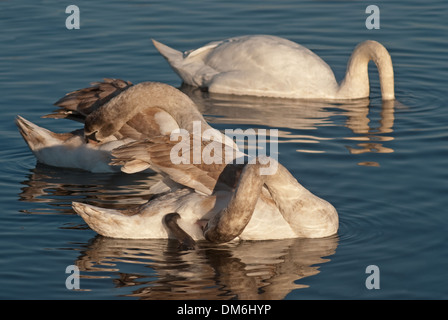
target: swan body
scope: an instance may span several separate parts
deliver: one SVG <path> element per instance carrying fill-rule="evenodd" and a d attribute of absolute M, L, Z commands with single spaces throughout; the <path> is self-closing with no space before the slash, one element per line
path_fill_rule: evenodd
<path fill-rule="evenodd" d="M 106 237 L 128 239 L 160 239 L 175 238 L 164 224 L 163 219 L 165 215 L 176 211 L 181 217 L 178 222 L 180 227 L 195 240 L 205 240 L 202 224 L 225 208 L 231 198 L 232 193 L 220 191 L 212 196 L 205 195 L 188 189 L 181 189 L 158 197 L 135 210 L 122 210 L 102 208 L 87 204 L 76 202 L 72 204 L 74 209 L 94 231 Z M 250 221 L 238 238 L 242 240 L 260 240 L 294 238 L 299 237 L 291 227 L 282 217 L 280 213 L 272 203 L 259 200 Z"/>
<path fill-rule="evenodd" d="M 387 50 L 378 42 L 369 40 L 361 43 L 355 48 L 348 63 L 345 77 L 339 85 L 331 68 L 318 56 L 310 50 L 296 43 L 283 38 L 267 35 L 250 35 L 231 38 L 225 40 L 212 42 L 200 48 L 183 53 L 154 40 L 153 42 L 158 51 L 166 58 L 172 68 L 181 78 L 188 85 L 206 88 L 211 92 L 227 94 L 266 96 L 277 97 L 307 99 L 355 99 L 369 97 L 370 91 L 368 72 L 368 61 L 373 60 L 378 67 L 383 100 L 394 100 L 394 78 L 391 58 Z"/>
<path fill-rule="evenodd" d="M 114 150 L 113 164 L 122 165 L 122 170 L 126 172 L 126 163 L 137 161 L 145 162 L 154 170 L 165 176 L 165 180 L 171 181 L 169 190 L 151 199 L 145 204 L 122 210 L 100 208 L 92 205 L 74 202 L 73 208 L 93 230 L 104 236 L 116 238 L 188 238 L 192 241 L 199 240 L 206 240 L 217 243 L 227 242 L 235 239 L 254 240 L 280 239 L 301 237 L 308 238 L 326 237 L 335 234 L 338 228 L 338 217 L 336 209 L 329 203 L 313 194 L 305 188 L 290 174 L 288 170 L 271 158 L 257 159 L 246 164 L 223 163 L 219 164 L 173 164 L 167 159 L 173 144 L 165 139 L 152 139 L 130 143 Z M 262 175 L 260 169 L 270 161 L 276 164 L 276 170 L 270 174 Z M 204 147 L 218 142 L 203 142 Z M 166 218 L 176 214 L 174 221 Z"/>
<path fill-rule="evenodd" d="M 192 132 L 195 121 L 202 131 L 211 130 L 231 144 L 225 136 L 209 126 L 200 113 L 193 101 L 180 91 L 168 85 L 156 82 L 145 82 L 134 85 L 126 81 L 114 79 L 105 79 L 105 81 L 93 83 L 92 87 L 79 90 L 70 93 L 56 103 L 60 108 L 56 113 L 44 116 L 50 118 L 65 118 L 79 121 L 84 124 L 84 128 L 68 133 L 55 133 L 36 125 L 20 116 L 16 117 L 16 123 L 22 136 L 40 163 L 59 167 L 74 168 L 95 172 L 108 172 L 119 171 L 118 167 L 109 165 L 112 150 L 122 145 L 139 139 L 162 135 L 170 135 L 175 129 L 182 129 Z"/>
<path fill-rule="evenodd" d="M 101 143 L 90 142 L 86 143 L 83 130 L 78 130 L 68 133 L 54 133 L 31 122 L 17 115 L 16 123 L 22 135 L 33 153 L 40 163 L 56 167 L 73 168 L 80 169 L 92 172 L 110 172 L 119 171 L 119 168 L 110 166 L 110 151 L 128 142 L 135 141 L 132 139 L 117 139 L 113 136 Z"/>

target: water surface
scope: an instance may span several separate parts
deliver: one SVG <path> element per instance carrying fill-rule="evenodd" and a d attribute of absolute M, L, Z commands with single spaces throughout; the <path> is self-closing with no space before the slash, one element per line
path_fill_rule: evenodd
<path fill-rule="evenodd" d="M 68 31 L 65 27 L 65 5 L 54 1 L 0 1 L 1 50 L 0 55 L 1 112 L 0 185 L 0 283 L 2 299 L 443 299 L 448 298 L 447 207 L 448 105 L 446 81 L 448 77 L 448 5 L 445 0 L 422 1 L 377 1 L 381 14 L 380 30 L 366 30 L 366 1 L 192 1 L 77 1 L 81 14 L 81 29 Z M 71 201 L 80 201 L 107 207 L 124 207 L 145 202 L 148 197 L 148 187 L 159 179 L 155 175 L 96 174 L 45 166 L 37 163 L 16 129 L 13 118 L 18 114 L 53 131 L 62 132 L 78 128 L 79 124 L 63 120 L 40 119 L 55 107 L 51 105 L 66 93 L 106 77 L 120 78 L 137 83 L 143 81 L 161 81 L 180 88 L 192 97 L 209 122 L 218 129 L 279 129 L 279 159 L 306 188 L 334 204 L 340 214 L 340 229 L 336 236 L 325 239 L 268 241 L 232 243 L 220 246 L 200 244 L 197 251 L 178 252 L 174 243 L 164 240 L 130 241 L 104 238 L 95 234 L 71 209 Z M 288 38 L 312 49 L 332 67 L 338 80 L 343 78 L 347 61 L 356 44 L 367 39 L 378 40 L 389 49 L 394 63 L 397 102 L 381 102 L 377 71 L 371 64 L 371 99 L 347 103 L 329 103 L 214 95 L 185 87 L 149 41 L 153 38 L 181 50 L 193 49 L 210 41 L 240 35 L 258 33 L 271 34 Z M 68 265 L 77 265 L 81 271 L 80 290 L 68 290 L 65 285 Z M 374 264 L 380 269 L 380 289 L 367 290 L 365 269 Z"/>

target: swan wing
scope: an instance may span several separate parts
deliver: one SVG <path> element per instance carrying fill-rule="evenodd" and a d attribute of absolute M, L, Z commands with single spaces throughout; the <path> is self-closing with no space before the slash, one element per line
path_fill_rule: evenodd
<path fill-rule="evenodd" d="M 160 137 L 129 143 L 112 151 L 113 159 L 111 165 L 121 165 L 123 172 L 131 173 L 141 171 L 148 168 L 161 173 L 166 177 L 177 183 L 208 195 L 212 194 L 219 180 L 229 185 L 235 182 L 220 176 L 226 170 L 227 164 L 225 161 L 224 151 L 222 158 L 215 158 L 213 163 L 208 164 L 201 160 L 198 164 L 194 158 L 195 146 L 193 143 L 194 138 L 184 142 L 171 141 L 169 136 L 162 136 Z M 226 145 L 213 141 L 201 141 L 199 146 L 201 151 L 222 148 L 226 148 Z M 175 158 L 181 149 L 182 154 L 179 158 Z"/>
<path fill-rule="evenodd" d="M 337 82 L 331 69 L 326 62 L 313 52 L 307 48 L 289 40 L 269 35 L 253 35 L 234 38 L 224 41 L 206 56 L 205 64 L 219 73 L 209 83 L 210 92 L 241 94 L 279 96 L 288 96 L 292 98 L 310 98 L 327 94 L 327 90 L 331 94 L 337 89 Z"/>
<path fill-rule="evenodd" d="M 43 118 L 66 118 L 83 122 L 86 117 L 100 106 L 105 104 L 114 97 L 120 94 L 134 84 L 129 81 L 118 79 L 105 78 L 102 82 L 92 82 L 90 87 L 84 88 L 67 93 L 66 95 L 54 103 L 54 104 L 60 108 L 56 110 L 53 113 L 43 116 Z"/>
<path fill-rule="evenodd" d="M 186 95 L 179 90 L 169 85 L 158 82 L 143 82 L 132 86 L 117 96 L 113 98 L 107 103 L 98 107 L 87 116 L 85 122 L 85 131 L 86 135 L 93 140 L 103 140 L 109 136 L 114 135 L 118 138 L 128 137 L 134 139 L 150 138 L 154 136 L 170 134 L 175 129 L 182 128 L 187 130 L 191 129 L 194 121 L 199 121 L 206 127 L 208 126 L 192 100 Z"/>
<path fill-rule="evenodd" d="M 213 41 L 199 48 L 191 50 L 184 52 L 183 56 L 187 61 L 190 60 L 197 58 L 201 58 L 212 50 L 221 44 L 224 41 Z"/>
<path fill-rule="evenodd" d="M 118 118 L 123 118 L 123 115 L 118 116 L 114 116 L 115 110 L 107 103 L 114 98 L 123 95 L 120 104 L 132 104 L 133 100 L 137 101 L 141 92 L 145 90 L 144 83 L 135 86 L 130 82 L 125 80 L 105 78 L 103 82 L 92 82 L 90 87 L 77 90 L 69 93 L 54 104 L 60 107 L 51 114 L 44 116 L 44 118 L 63 118 L 80 121 L 89 124 L 92 119 L 105 125 L 109 122 L 117 122 Z M 167 112 L 162 107 L 149 106 L 145 108 L 138 108 L 135 103 L 133 109 L 139 109 L 137 114 L 133 114 L 133 110 L 126 110 L 122 108 L 126 116 L 132 114 L 131 117 L 111 134 L 117 139 L 129 138 L 134 139 L 139 139 L 166 134 L 179 127 L 176 120 Z M 136 93 L 125 95 L 121 94 L 131 87 L 137 87 Z M 157 84 L 153 84 L 152 87 L 157 86 Z"/>

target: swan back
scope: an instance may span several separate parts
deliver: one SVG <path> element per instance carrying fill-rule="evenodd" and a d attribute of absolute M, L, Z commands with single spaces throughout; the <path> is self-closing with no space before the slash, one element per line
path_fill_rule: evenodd
<path fill-rule="evenodd" d="M 337 83 L 331 68 L 321 58 L 305 47 L 283 38 L 262 35 L 264 36 L 248 36 L 230 39 L 217 46 L 204 60 L 207 65 L 220 72 L 220 76 L 216 77 L 210 85 L 210 92 L 233 93 L 243 93 L 237 89 L 229 88 L 245 88 L 246 92 L 257 95 L 266 95 L 266 91 L 273 96 L 284 96 L 287 92 L 290 96 L 305 98 L 325 95 L 325 90 L 333 90 L 337 89 Z M 242 75 L 234 78 L 233 74 Z"/>
<path fill-rule="evenodd" d="M 203 240 L 204 238 L 200 226 L 196 222 L 208 214 L 215 205 L 215 197 L 206 197 L 188 189 L 180 189 L 173 192 L 162 195 L 140 206 L 122 210 L 101 208 L 92 205 L 75 202 L 71 203 L 73 208 L 95 232 L 107 237 L 130 239 L 146 239 L 169 238 L 173 237 L 163 225 L 163 217 L 169 213 L 176 212 L 180 214 L 182 218 L 179 221 L 179 226 L 195 240 Z"/>
<path fill-rule="evenodd" d="M 266 35 L 248 35 L 210 43 L 203 47 L 183 55 L 180 53 L 175 55 L 169 50 L 157 44 L 157 48 L 183 80 L 187 84 L 202 87 L 208 87 L 210 92 L 233 94 L 245 94 L 263 96 L 271 96 L 297 98 L 304 98 L 329 97 L 337 92 L 337 82 L 331 69 L 321 58 L 308 49 L 296 43 L 279 37 Z"/>

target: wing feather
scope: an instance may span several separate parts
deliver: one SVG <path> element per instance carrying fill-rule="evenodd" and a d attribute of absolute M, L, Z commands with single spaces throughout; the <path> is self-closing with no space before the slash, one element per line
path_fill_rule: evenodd
<path fill-rule="evenodd" d="M 194 163 L 193 155 L 194 149 L 193 143 L 194 137 L 189 138 L 190 145 L 182 150 L 188 155 L 183 154 L 183 162 L 173 161 L 172 149 L 180 142 L 171 140 L 167 135 L 158 137 L 129 143 L 112 151 L 113 159 L 111 165 L 122 165 L 122 171 L 126 172 L 130 172 L 137 167 L 145 167 L 144 163 L 150 168 L 168 177 L 175 182 L 191 188 L 206 194 L 212 194 L 217 184 L 221 179 L 221 175 L 230 163 L 226 163 L 225 155 L 225 151 L 228 146 L 214 141 L 200 141 L 201 152 L 211 144 L 215 144 L 215 151 L 222 147 L 221 159 L 215 158 L 215 163 L 207 164 L 202 161 L 199 163 Z M 234 179 L 230 179 L 230 184 L 234 183 Z"/>
<path fill-rule="evenodd" d="M 43 116 L 43 118 L 67 118 L 83 122 L 86 116 L 90 114 L 100 106 L 103 105 L 133 85 L 131 82 L 119 79 L 106 78 L 100 82 L 92 82 L 90 87 L 81 89 L 68 93 L 63 97 L 54 103 L 54 104 L 60 108 L 56 110 L 53 113 Z"/>

